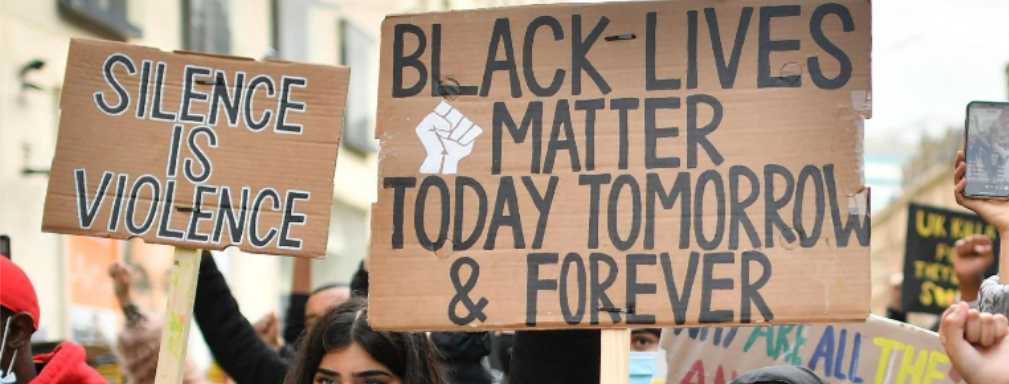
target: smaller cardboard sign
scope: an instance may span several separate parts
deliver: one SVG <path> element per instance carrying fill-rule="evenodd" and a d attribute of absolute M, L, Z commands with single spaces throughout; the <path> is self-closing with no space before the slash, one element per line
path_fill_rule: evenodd
<path fill-rule="evenodd" d="M 994 240 L 993 248 L 997 254 L 999 247 L 998 232 L 994 226 L 986 223 L 977 215 L 936 207 L 914 204 L 908 206 L 908 216 L 902 291 L 902 308 L 908 312 L 921 312 L 939 314 L 959 299 L 959 286 L 952 262 L 955 256 L 954 245 L 957 240 L 976 234 L 986 235 Z M 989 276 L 997 273 L 997 260 L 984 275 Z"/>
<path fill-rule="evenodd" d="M 667 355 L 667 384 L 692 383 L 725 384 L 748 371 L 773 365 L 790 365 L 808 368 L 829 383 L 955 383 L 960 381 L 941 345 L 937 334 L 908 324 L 871 315 L 864 323 L 759 326 L 750 328 L 738 327 L 677 329 L 664 330 L 661 344 Z"/>
<path fill-rule="evenodd" d="M 71 41 L 61 100 L 60 130 L 47 193 L 43 221 L 43 231 L 123 239 L 138 237 L 148 242 L 206 249 L 221 249 L 235 245 L 248 252 L 304 256 L 323 256 L 326 248 L 334 176 L 349 75 L 347 68 L 274 62 L 188 53 L 168 53 L 152 48 L 109 42 L 75 39 Z"/>

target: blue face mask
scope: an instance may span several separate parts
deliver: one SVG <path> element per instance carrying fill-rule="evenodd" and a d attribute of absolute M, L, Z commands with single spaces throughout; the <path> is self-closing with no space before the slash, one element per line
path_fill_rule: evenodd
<path fill-rule="evenodd" d="M 650 384 L 655 373 L 657 361 L 661 355 L 659 351 L 647 352 L 636 352 L 632 351 L 630 354 L 629 369 L 630 377 L 629 384 Z"/>

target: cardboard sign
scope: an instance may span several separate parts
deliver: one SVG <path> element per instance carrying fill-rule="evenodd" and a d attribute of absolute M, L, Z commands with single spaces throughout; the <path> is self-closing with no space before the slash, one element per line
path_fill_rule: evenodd
<path fill-rule="evenodd" d="M 533 6 L 388 17 L 383 24 L 377 134 L 381 147 L 379 198 L 372 212 L 370 321 L 383 329 L 455 329 L 606 327 L 717 323 L 828 321 L 865 319 L 869 297 L 869 208 L 861 170 L 862 121 L 870 113 L 870 6 L 865 1 L 757 1 L 751 2 L 683 1 Z"/>
<path fill-rule="evenodd" d="M 936 207 L 914 204 L 908 206 L 908 217 L 901 298 L 904 310 L 908 312 L 922 312 L 940 314 L 959 299 L 959 285 L 952 263 L 955 255 L 953 246 L 957 240 L 976 234 L 988 236 L 994 240 L 993 249 L 997 253 L 999 249 L 998 231 L 993 225 L 985 223 L 978 215 Z M 984 276 L 991 276 L 997 273 L 997 256 Z"/>
<path fill-rule="evenodd" d="M 45 206 L 43 231 L 124 239 L 138 237 L 148 242 L 217 250 L 233 245 L 250 252 L 319 257 L 325 253 L 333 189 L 332 185 L 349 74 L 347 68 L 272 62 L 188 53 L 167 53 L 156 49 L 118 43 L 72 39 L 61 99 L 60 129 Z"/>
<path fill-rule="evenodd" d="M 792 365 L 808 368 L 829 383 L 954 383 L 960 381 L 959 375 L 953 372 L 949 357 L 945 353 L 937 334 L 914 326 L 872 315 L 864 323 L 680 329 L 664 331 L 661 343 L 667 358 L 667 384 L 686 384 L 695 383 L 724 384 L 753 369 L 777 365 Z"/>

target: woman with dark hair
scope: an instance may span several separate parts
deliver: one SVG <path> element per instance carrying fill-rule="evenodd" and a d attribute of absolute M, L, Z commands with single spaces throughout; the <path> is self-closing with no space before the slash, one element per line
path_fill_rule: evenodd
<path fill-rule="evenodd" d="M 321 318 L 304 341 L 287 380 L 288 384 L 444 384 L 441 373 L 436 361 L 435 349 L 423 333 L 375 332 L 368 324 L 367 304 L 363 299 L 355 298 L 338 306 Z"/>

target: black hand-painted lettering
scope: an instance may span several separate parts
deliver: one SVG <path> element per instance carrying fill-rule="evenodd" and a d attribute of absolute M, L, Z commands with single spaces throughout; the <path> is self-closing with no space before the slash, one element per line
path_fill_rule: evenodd
<path fill-rule="evenodd" d="M 213 165 L 204 148 L 197 144 L 196 140 L 198 136 L 206 136 L 207 143 L 210 148 L 217 148 L 218 142 L 216 134 L 214 130 L 208 126 L 200 126 L 190 130 L 187 141 L 189 151 L 194 155 L 200 164 L 201 172 L 197 174 L 194 170 L 195 162 L 190 158 L 184 159 L 184 176 L 191 182 L 195 184 L 203 183 L 209 179 L 212 174 Z"/>
<path fill-rule="evenodd" d="M 735 79 L 738 72 L 738 67 L 749 24 L 753 11 L 753 7 L 743 7 L 729 60 L 726 62 L 716 12 L 714 8 L 708 8 L 704 9 L 717 71 L 721 85 L 723 89 L 729 89 L 733 88 Z"/>
<path fill-rule="evenodd" d="M 656 254 L 628 254 L 626 261 L 627 266 L 626 277 L 626 305 L 628 309 L 628 313 L 626 319 L 626 324 L 655 324 L 656 320 L 654 314 L 641 313 L 638 309 L 637 300 L 637 295 L 649 295 L 657 293 L 657 287 L 655 283 L 639 283 L 638 274 L 638 266 L 652 266 L 656 265 Z"/>
<path fill-rule="evenodd" d="M 585 171 L 591 171 L 595 169 L 595 141 L 594 143 L 595 133 L 596 111 L 605 107 L 605 100 L 601 98 L 596 99 L 582 100 L 576 100 L 574 104 L 576 110 L 585 112 L 584 126 L 585 146 Z"/>
<path fill-rule="evenodd" d="M 668 127 L 662 128 L 658 127 L 656 114 L 658 109 L 679 109 L 681 100 L 677 97 L 664 97 L 662 98 L 649 98 L 645 99 L 645 119 L 644 123 L 645 139 L 645 165 L 646 169 L 664 168 L 676 168 L 680 166 L 680 158 L 673 156 L 669 156 L 663 157 L 658 155 L 659 139 L 679 136 L 679 129 L 676 127 Z"/>
<path fill-rule="evenodd" d="M 579 152 L 570 115 L 569 103 L 566 99 L 562 99 L 557 102 L 549 141 L 547 147 L 546 153 L 544 157 L 543 172 L 547 174 L 553 173 L 554 164 L 557 153 L 557 151 L 564 150 L 568 151 L 571 168 L 572 172 L 579 172 L 581 169 L 579 158 Z M 562 131 L 565 138 L 560 138 Z"/>
<path fill-rule="evenodd" d="M 120 115 L 129 107 L 130 99 L 128 92 L 116 77 L 114 71 L 115 66 L 119 65 L 124 67 L 129 75 L 134 75 L 136 72 L 135 64 L 131 58 L 123 54 L 116 53 L 107 57 L 103 65 L 103 76 L 106 84 L 112 87 L 117 96 L 118 102 L 114 105 L 110 105 L 108 96 L 103 92 L 95 92 L 93 98 L 96 105 L 101 111 L 111 115 Z"/>
<path fill-rule="evenodd" d="M 816 86 L 825 89 L 837 89 L 846 85 L 852 74 L 852 61 L 846 53 L 829 40 L 823 30 L 823 23 L 826 16 L 832 14 L 837 15 L 841 22 L 843 32 L 852 32 L 855 28 L 852 17 L 848 9 L 843 5 L 835 3 L 829 3 L 818 6 L 814 11 L 810 20 L 810 33 L 813 39 L 821 48 L 838 61 L 839 65 L 839 71 L 837 76 L 833 78 L 828 78 L 823 73 L 819 58 L 814 56 L 807 59 L 807 64 L 810 76 Z"/>
<path fill-rule="evenodd" d="M 480 271 L 480 266 L 477 261 L 469 257 L 461 257 L 452 263 L 449 276 L 455 292 L 455 294 L 448 304 L 448 318 L 456 325 L 466 325 L 478 319 L 482 322 L 486 321 L 487 317 L 483 310 L 489 303 L 488 299 L 481 297 L 474 303 L 468 295 L 475 287 L 478 282 Z M 465 265 L 469 271 L 468 277 L 464 283 L 460 283 L 460 272 Z M 465 309 L 465 316 L 460 316 L 457 314 L 459 310 L 458 305 L 462 304 Z"/>
<path fill-rule="evenodd" d="M 746 208 L 752 205 L 758 200 L 760 189 L 759 180 L 756 174 L 746 166 L 736 165 L 729 168 L 730 210 L 730 215 L 729 250 L 735 250 L 739 248 L 739 239 L 740 227 L 742 227 L 750 242 L 753 248 L 760 248 L 761 244 L 760 237 L 755 227 L 746 212 Z M 745 198 L 740 198 L 740 191 L 744 189 L 740 187 L 741 180 L 745 178 L 747 180 L 749 193 Z"/>
<path fill-rule="evenodd" d="M 667 295 L 674 318 L 674 321 L 677 325 L 686 323 L 686 314 L 692 294 L 692 288 L 693 288 L 700 257 L 698 252 L 690 252 L 689 260 L 687 265 L 687 269 L 680 289 L 678 290 L 676 284 L 676 276 L 673 271 L 671 259 L 668 253 L 664 252 L 660 254 L 660 265 L 663 273 Z"/>
<path fill-rule="evenodd" d="M 250 218 L 249 227 L 249 240 L 254 247 L 264 247 L 270 243 L 277 234 L 277 230 L 272 227 L 268 230 L 266 236 L 260 237 L 258 230 L 262 203 L 268 198 L 272 200 L 271 209 L 275 211 L 281 209 L 280 197 L 277 191 L 271 188 L 265 188 L 258 193 L 254 201 Z"/>
<path fill-rule="evenodd" d="M 740 295 L 741 301 L 739 322 L 744 323 L 748 323 L 752 322 L 751 309 L 751 304 L 756 307 L 765 321 L 770 321 L 774 319 L 774 314 L 764 299 L 759 290 L 766 285 L 772 275 L 772 264 L 767 256 L 757 251 L 747 251 L 742 254 L 741 266 L 740 289 Z M 751 277 L 751 262 L 755 262 L 761 265 L 761 273 L 755 282 Z"/>
<path fill-rule="evenodd" d="M 686 97 L 687 109 L 687 167 L 692 169 L 698 167 L 698 146 L 702 147 L 713 165 L 720 165 L 724 160 L 724 158 L 709 139 L 708 135 L 712 134 L 719 126 L 723 117 L 723 108 L 721 103 L 714 97 L 706 94 L 693 94 Z M 703 126 L 699 126 L 698 121 L 698 110 L 700 104 L 705 104 L 711 108 L 712 112 L 711 120 Z"/>
<path fill-rule="evenodd" d="M 681 207 L 679 224 L 680 228 L 679 243 L 679 249 L 686 249 L 690 242 L 689 238 L 691 222 L 691 181 L 689 172 L 679 172 L 673 185 L 667 193 L 658 174 L 652 173 L 647 174 L 644 240 L 644 248 L 654 250 L 656 198 L 658 198 L 662 208 L 667 210 L 672 209 L 678 199 Z"/>
<path fill-rule="evenodd" d="M 586 301 L 586 268 L 580 254 L 573 252 L 569 252 L 564 259 L 561 268 L 559 282 L 559 290 L 560 304 L 562 315 L 566 323 L 570 325 L 576 325 L 581 323 L 584 317 Z M 577 287 L 577 309 L 572 312 L 570 302 L 570 295 L 568 291 L 570 284 L 569 277 L 572 264 L 574 266 L 576 275 L 575 287 Z M 557 254 L 553 254 L 556 261 Z"/>
<path fill-rule="evenodd" d="M 311 196 L 309 192 L 303 191 L 292 190 L 287 192 L 284 205 L 284 213 L 281 225 L 280 236 L 278 240 L 278 247 L 290 249 L 301 249 L 303 243 L 301 239 L 297 238 L 292 238 L 290 235 L 292 225 L 304 225 L 307 221 L 307 215 L 296 210 L 295 206 L 298 200 L 305 201 L 309 200 Z"/>
<path fill-rule="evenodd" d="M 441 249 L 447 239 L 449 226 L 450 214 L 450 199 L 448 186 L 442 178 L 437 176 L 428 176 L 422 180 L 421 185 L 419 186 L 415 204 L 414 215 L 414 225 L 415 231 L 419 245 L 425 249 L 431 251 L 436 251 Z M 438 193 L 437 203 L 440 209 L 439 221 L 437 227 L 437 235 L 433 241 L 428 235 L 425 223 L 425 214 L 428 203 L 427 195 L 431 188 L 436 188 Z"/>
<path fill-rule="evenodd" d="M 777 87 L 801 87 L 801 75 L 772 76 L 770 54 L 776 51 L 797 51 L 800 47 L 800 40 L 771 40 L 771 18 L 800 16 L 801 10 L 800 5 L 785 5 L 781 6 L 766 6 L 760 8 L 759 23 L 758 64 L 758 77 L 757 84 L 758 88 Z"/>
<path fill-rule="evenodd" d="M 793 226 L 798 235 L 801 247 L 810 248 L 815 246 L 821 234 L 825 213 L 826 197 L 824 193 L 823 177 L 818 167 L 811 165 L 807 165 L 801 170 L 797 180 L 793 205 Z M 804 212 L 805 207 L 804 200 L 806 190 L 811 180 L 815 193 L 814 197 L 815 213 L 812 231 L 806 231 L 803 219 L 805 215 Z"/>
<path fill-rule="evenodd" d="M 534 250 L 542 247 L 543 239 L 547 230 L 547 225 L 549 216 L 557 186 L 559 180 L 559 176 L 549 176 L 548 183 L 545 193 L 540 193 L 532 177 L 523 175 L 522 180 L 532 201 L 538 212 L 538 217 L 535 235 L 531 246 Z"/>
<path fill-rule="evenodd" d="M 714 278 L 714 269 L 717 264 L 733 264 L 735 261 L 735 254 L 730 252 L 706 253 L 703 258 L 703 270 L 701 286 L 701 305 L 698 323 L 715 323 L 728 322 L 732 321 L 734 315 L 733 310 L 728 309 L 712 310 L 712 298 L 714 290 L 732 290 L 734 287 L 734 280 L 730 278 Z"/>
<path fill-rule="evenodd" d="M 608 198 L 607 220 L 608 226 L 608 233 L 611 243 L 619 250 L 624 251 L 629 249 L 634 246 L 640 233 L 641 223 L 641 201 L 640 188 L 636 180 L 632 175 L 624 174 L 616 177 L 613 181 Z M 626 237 L 622 238 L 618 226 L 621 221 L 618 209 L 621 200 L 621 193 L 625 188 L 629 189 L 631 205 L 631 225 Z"/>
<path fill-rule="evenodd" d="M 831 214 L 837 247 L 847 247 L 851 235 L 854 231 L 860 246 L 868 246 L 870 239 L 870 219 L 867 208 L 863 210 L 849 206 L 848 211 L 848 215 L 843 225 L 842 223 L 834 173 L 834 164 L 828 164 L 823 167 L 824 178 L 830 204 Z"/>
<path fill-rule="evenodd" d="M 303 130 L 303 125 L 295 123 L 287 123 L 288 111 L 303 112 L 307 109 L 304 102 L 292 99 L 292 87 L 299 88 L 307 88 L 308 80 L 302 77 L 283 76 L 281 80 L 281 92 L 277 115 L 277 124 L 274 130 L 279 133 L 284 133 L 301 134 Z"/>
<path fill-rule="evenodd" d="M 113 174 L 107 171 L 103 173 L 96 192 L 91 204 L 88 207 L 86 170 L 82 168 L 75 170 L 75 181 L 79 224 L 82 229 L 88 229 L 92 226 L 103 203 L 107 188 L 112 179 Z"/>
<path fill-rule="evenodd" d="M 639 108 L 639 99 L 635 98 L 619 98 L 610 100 L 610 109 L 619 111 L 618 138 L 618 168 L 622 170 L 628 169 L 629 145 L 629 131 L 628 110 L 635 110 Z"/>
<path fill-rule="evenodd" d="M 559 256 L 558 253 L 528 253 L 527 258 L 526 312 L 526 326 L 533 327 L 537 324 L 538 302 L 538 293 L 541 291 L 555 291 L 559 288 L 557 280 L 549 279 L 540 279 L 539 274 L 541 265 L 549 265 L 557 264 Z"/>
<path fill-rule="evenodd" d="M 680 89 L 681 85 L 680 79 L 674 78 L 659 79 L 657 75 L 657 51 L 657 38 L 656 34 L 657 16 L 657 12 L 647 12 L 646 17 L 645 35 L 646 47 L 645 52 L 646 90 L 650 91 L 655 90 L 673 90 Z"/>
<path fill-rule="evenodd" d="M 582 26 L 581 15 L 575 14 L 572 18 L 571 82 L 571 89 L 572 95 L 579 95 L 582 93 L 581 84 L 581 78 L 583 70 L 592 79 L 602 94 L 607 94 L 611 92 L 611 88 L 603 77 L 596 69 L 587 56 L 589 51 L 608 25 L 610 20 L 606 17 L 602 16 L 588 35 L 582 38 Z"/>
<path fill-rule="evenodd" d="M 495 22 L 490 42 L 488 47 L 483 79 L 480 89 L 480 97 L 486 97 L 490 92 L 494 72 L 503 70 L 508 72 L 510 84 L 510 93 L 513 98 L 517 98 L 521 97 L 521 88 L 515 60 L 510 28 L 510 23 L 508 18 L 497 18 Z M 498 60 L 497 54 L 501 47 L 504 49 L 504 59 Z"/>
<path fill-rule="evenodd" d="M 427 85 L 427 68 L 420 59 L 426 48 L 426 37 L 423 30 L 414 24 L 396 24 L 394 28 L 393 46 L 392 97 L 397 98 L 410 97 L 418 94 Z M 415 69 L 418 74 L 417 81 L 408 87 L 405 86 L 403 72 L 406 67 Z M 417 40 L 417 48 L 408 55 L 404 52 L 405 48 L 405 39 L 408 34 L 414 36 Z"/>
<path fill-rule="evenodd" d="M 598 225 L 599 221 L 600 208 L 601 184 L 610 184 L 611 176 L 608 174 L 598 174 L 596 175 L 583 174 L 579 175 L 579 185 L 589 185 L 590 191 L 588 214 L 588 222 L 587 226 L 588 234 L 588 239 L 587 246 L 591 249 L 597 249 L 599 245 L 598 237 L 599 233 Z"/>
<path fill-rule="evenodd" d="M 764 196 L 765 218 L 764 224 L 765 234 L 765 247 L 770 248 L 774 247 L 774 234 L 775 228 L 778 228 L 786 243 L 791 243 L 795 241 L 796 237 L 791 228 L 786 225 L 779 212 L 782 209 L 788 204 L 792 197 L 794 190 L 794 178 L 790 171 L 783 166 L 776 164 L 767 164 L 764 168 Z M 784 180 L 785 191 L 780 198 L 775 198 L 775 175 L 781 176 Z"/>
<path fill-rule="evenodd" d="M 491 173 L 496 175 L 501 173 L 502 155 L 503 126 L 507 130 L 516 144 L 524 143 L 527 137 L 531 135 L 531 151 L 530 172 L 536 174 L 540 173 L 540 162 L 542 135 L 542 101 L 531 101 L 528 105 L 522 118 L 521 124 L 517 126 L 509 111 L 505 102 L 494 102 L 492 129 L 493 133 L 492 146 L 492 162 Z"/>
<path fill-rule="evenodd" d="M 182 229 L 175 229 L 171 228 L 172 218 L 172 214 L 174 210 L 174 201 L 176 181 L 169 178 L 165 184 L 165 200 L 161 204 L 161 213 L 156 236 L 161 238 L 170 239 L 176 239 L 180 240 L 184 239 L 185 233 Z M 194 217 L 196 212 L 194 211 Z"/>
<path fill-rule="evenodd" d="M 392 249 L 402 249 L 404 242 L 403 230 L 404 214 L 404 204 L 406 189 L 416 187 L 416 177 L 387 177 L 383 179 L 383 188 L 393 188 L 393 227 L 391 237 L 391 243 Z"/>
<path fill-rule="evenodd" d="M 699 176 L 695 186 L 694 213 L 693 217 L 694 221 L 695 237 L 697 243 L 703 250 L 713 250 L 717 248 L 721 245 L 724 233 L 725 223 L 725 194 L 724 183 L 719 172 L 712 169 L 705 171 Z M 704 232 L 704 219 L 712 216 L 704 210 L 705 192 L 709 183 L 713 185 L 715 196 L 716 210 L 714 216 L 716 220 L 714 236 L 708 239 Z"/>
<path fill-rule="evenodd" d="M 470 249 L 476 242 L 483 231 L 487 214 L 487 195 L 481 184 L 475 178 L 464 176 L 457 176 L 455 180 L 455 200 L 453 222 L 453 250 L 457 251 Z M 468 236 L 463 236 L 464 227 L 465 197 L 464 195 L 467 188 L 471 190 L 477 197 L 477 212 L 474 227 L 471 231 Z"/>
<path fill-rule="evenodd" d="M 489 225 L 485 244 L 483 248 L 486 250 L 491 250 L 496 249 L 496 238 L 498 233 L 502 226 L 509 226 L 512 230 L 513 244 L 514 249 L 521 249 L 525 248 L 524 235 L 520 211 L 513 180 L 511 176 L 505 176 L 500 179 L 498 191 L 494 209 Z M 505 210 L 508 211 L 506 215 Z"/>
<path fill-rule="evenodd" d="M 555 41 L 561 41 L 564 37 L 563 30 L 558 20 L 551 16 L 539 16 L 532 20 L 527 27 L 523 42 L 523 47 L 522 62 L 523 72 L 527 86 L 532 93 L 538 97 L 550 97 L 556 94 L 562 85 L 566 71 L 559 68 L 555 70 L 551 82 L 545 87 L 538 82 L 535 76 L 533 61 L 534 41 L 537 30 L 541 27 L 548 27 L 551 31 Z"/>
<path fill-rule="evenodd" d="M 601 311 L 608 314 L 613 324 L 618 324 L 622 321 L 620 312 L 615 310 L 615 306 L 606 291 L 614 284 L 618 275 L 618 267 L 612 256 L 602 253 L 594 252 L 589 257 L 591 279 L 589 292 L 590 300 L 590 323 L 593 325 L 599 325 L 599 314 Z M 601 268 L 602 264 L 606 264 L 606 277 L 601 279 Z"/>
<path fill-rule="evenodd" d="M 209 99 L 209 94 L 195 89 L 195 84 L 205 82 L 205 80 L 197 80 L 196 77 L 210 77 L 212 72 L 210 68 L 203 67 L 192 65 L 186 65 L 184 68 L 182 98 L 179 116 L 179 120 L 192 123 L 201 123 L 205 121 L 205 116 L 198 113 L 191 113 L 190 110 L 193 100 L 206 101 Z"/>

